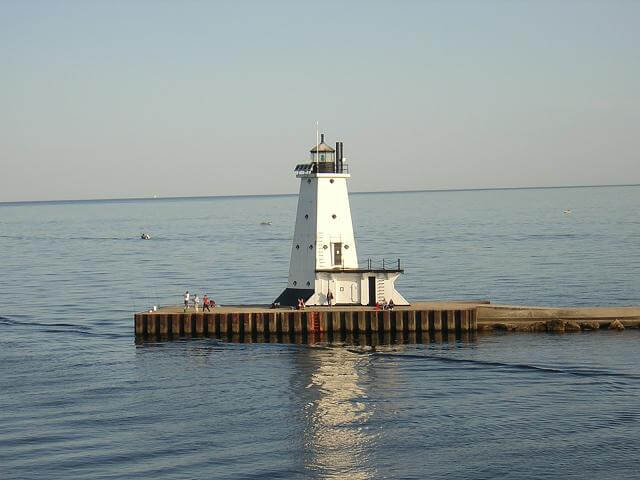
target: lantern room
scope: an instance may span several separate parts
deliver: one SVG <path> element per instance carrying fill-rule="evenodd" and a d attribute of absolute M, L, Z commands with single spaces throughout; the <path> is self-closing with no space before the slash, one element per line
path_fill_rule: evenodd
<path fill-rule="evenodd" d="M 335 163 L 335 150 L 324 142 L 324 134 L 321 134 L 320 143 L 312 148 L 310 152 L 311 156 L 311 162 L 324 163 Z"/>

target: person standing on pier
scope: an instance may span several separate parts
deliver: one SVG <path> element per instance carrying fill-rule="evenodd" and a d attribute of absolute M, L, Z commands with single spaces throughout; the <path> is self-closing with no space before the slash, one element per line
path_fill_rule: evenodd
<path fill-rule="evenodd" d="M 187 290 L 184 295 L 184 312 L 186 312 L 188 308 L 188 304 L 190 299 L 190 295 L 188 290 Z"/>
<path fill-rule="evenodd" d="M 332 292 L 329 290 L 327 294 L 327 298 L 328 306 L 331 307 L 333 298 L 334 298 Z"/>
<path fill-rule="evenodd" d="M 198 309 L 200 300 L 198 294 L 195 294 L 193 302 L 194 303 L 194 307 L 196 314 L 198 311 Z"/>
<path fill-rule="evenodd" d="M 210 302 L 209 298 L 207 294 L 205 294 L 203 298 L 203 313 L 206 309 L 206 311 L 210 311 Z"/>

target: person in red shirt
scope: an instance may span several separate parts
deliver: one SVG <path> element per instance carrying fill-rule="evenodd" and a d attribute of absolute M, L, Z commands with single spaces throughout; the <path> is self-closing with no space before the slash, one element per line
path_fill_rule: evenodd
<path fill-rule="evenodd" d="M 203 300 L 203 313 L 206 309 L 206 311 L 210 311 L 210 300 L 208 296 L 208 295 L 205 294 Z"/>

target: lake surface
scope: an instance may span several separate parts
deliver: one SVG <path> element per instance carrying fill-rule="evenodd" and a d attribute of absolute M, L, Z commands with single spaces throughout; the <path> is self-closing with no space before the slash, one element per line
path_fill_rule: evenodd
<path fill-rule="evenodd" d="M 208 294 L 221 303 L 269 303 L 285 287 L 297 197 L 293 196 L 0 204 L 0 478 L 454 478 L 633 478 L 640 469 L 640 372 L 640 331 L 559 334 L 517 334 L 473 337 L 456 341 L 381 346 L 374 351 L 346 345 L 233 344 L 210 338 L 134 344 L 132 313 L 155 304 L 178 303 L 184 290 Z M 396 286 L 409 299 L 488 299 L 496 303 L 579 306 L 640 304 L 640 187 L 616 187 L 362 194 L 350 196 L 360 262 L 401 259 L 406 272 Z M 150 242 L 138 239 L 141 230 L 152 234 Z"/>

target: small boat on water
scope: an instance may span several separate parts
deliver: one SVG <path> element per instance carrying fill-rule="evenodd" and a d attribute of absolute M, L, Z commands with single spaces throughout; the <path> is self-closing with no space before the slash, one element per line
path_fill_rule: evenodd
<path fill-rule="evenodd" d="M 144 233 L 145 232 L 141 233 L 141 234 L 140 238 L 144 240 L 148 240 L 152 238 L 151 237 L 148 233 Z"/>
<path fill-rule="evenodd" d="M 266 220 L 259 223 L 261 224 L 259 225 L 268 226 L 272 225 L 272 222 L 269 220 Z"/>
<path fill-rule="evenodd" d="M 572 212 L 572 210 L 570 209 L 567 209 L 563 210 L 563 213 L 566 215 L 570 215 Z"/>

